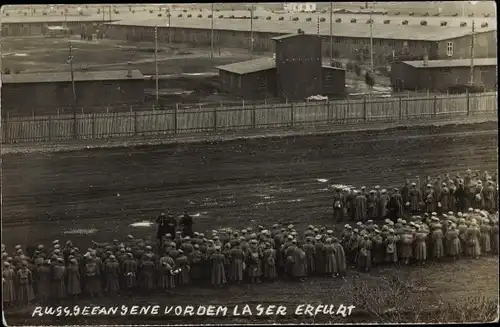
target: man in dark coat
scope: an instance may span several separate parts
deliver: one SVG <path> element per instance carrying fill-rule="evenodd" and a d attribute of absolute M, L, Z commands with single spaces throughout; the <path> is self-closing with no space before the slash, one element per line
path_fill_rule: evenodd
<path fill-rule="evenodd" d="M 182 231 L 183 237 L 190 236 L 188 237 L 192 237 L 193 232 L 192 228 L 193 224 L 193 218 L 189 215 L 188 215 L 187 211 L 184 211 L 184 214 L 180 221 L 180 225 L 182 226 Z"/>
<path fill-rule="evenodd" d="M 157 233 L 157 238 L 160 244 L 164 235 L 167 233 L 167 218 L 164 212 L 162 212 L 158 218 L 156 220 L 157 226 L 158 224 Z"/>
<path fill-rule="evenodd" d="M 388 204 L 387 205 L 388 212 L 387 217 L 395 222 L 396 222 L 397 218 L 401 217 L 400 213 L 402 209 L 402 205 L 400 199 L 401 198 L 400 194 L 398 194 L 396 190 L 395 190 L 393 194 L 391 196 Z"/>
<path fill-rule="evenodd" d="M 459 212 L 463 212 L 467 209 L 467 196 L 465 188 L 463 183 L 459 183 L 458 187 L 455 192 L 455 196 L 457 207 L 457 211 Z"/>
<path fill-rule="evenodd" d="M 166 233 L 173 235 L 177 234 L 176 233 L 177 222 L 175 218 L 171 212 L 169 211 L 167 215 L 166 222 Z"/>

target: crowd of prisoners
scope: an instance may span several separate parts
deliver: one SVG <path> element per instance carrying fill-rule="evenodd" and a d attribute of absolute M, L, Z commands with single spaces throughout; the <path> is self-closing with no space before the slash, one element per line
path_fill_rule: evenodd
<path fill-rule="evenodd" d="M 193 231 L 193 219 L 185 212 L 179 222 L 169 213 L 158 216 L 158 243 L 129 236 L 121 241 L 116 239 L 108 243 L 93 243 L 92 247 L 82 250 L 69 240 L 63 243 L 56 239 L 49 247 L 39 244 L 33 252 L 18 244 L 10 253 L 2 244 L 2 272 L 3 300 L 4 306 L 22 306 L 32 302 L 54 304 L 79 298 L 123 295 L 132 296 L 138 292 L 149 294 L 152 290 L 166 291 L 191 285 L 220 287 L 229 284 L 272 282 L 281 279 L 300 282 L 312 277 L 345 278 L 351 269 L 367 274 L 373 266 L 425 265 L 427 261 L 459 260 L 464 257 L 476 259 L 483 255 L 499 254 L 498 203 L 483 189 L 492 186 L 496 193 L 496 184 L 486 172 L 482 179 L 468 170 L 463 179 L 457 174 L 458 180 L 453 181 L 447 176 L 428 179 L 421 191 L 417 182 L 407 182 L 400 192 L 396 188 L 388 198 L 384 211 L 380 208 L 385 192 L 377 188 L 367 194 L 364 187 L 359 191 L 335 190 L 334 213 L 338 219 L 357 219 L 344 225 L 297 227 L 293 225 L 252 226 L 244 229 L 225 228 L 204 233 Z M 368 200 L 371 196 L 377 197 L 375 211 Z M 455 195 L 446 202 L 445 198 L 451 191 Z"/>

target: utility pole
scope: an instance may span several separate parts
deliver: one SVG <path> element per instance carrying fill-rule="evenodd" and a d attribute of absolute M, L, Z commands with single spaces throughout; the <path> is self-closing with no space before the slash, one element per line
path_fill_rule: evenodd
<path fill-rule="evenodd" d="M 330 61 L 330 65 L 332 64 L 333 58 L 333 2 L 330 2 L 330 25 L 329 38 L 330 36 L 329 43 L 329 47 Z"/>
<path fill-rule="evenodd" d="M 111 5 L 109 5 L 109 21 L 111 24 L 112 21 L 112 17 L 111 10 L 111 8 L 112 10 Z"/>
<path fill-rule="evenodd" d="M 72 45 L 70 40 L 69 45 L 69 53 L 68 62 L 70 66 L 70 74 L 72 86 L 73 100 L 72 104 L 73 114 L 73 138 L 77 140 L 77 126 L 76 105 L 76 93 L 74 75 L 73 61 L 72 50 Z"/>
<path fill-rule="evenodd" d="M 211 6 L 211 58 L 215 57 L 214 56 L 214 3 L 212 3 Z"/>
<path fill-rule="evenodd" d="M 169 7 L 167 12 L 168 26 L 168 42 L 170 48 L 171 46 L 171 16 L 170 7 Z"/>
<path fill-rule="evenodd" d="M 254 4 L 252 4 L 251 7 L 251 13 L 250 30 L 250 52 L 252 58 L 253 56 L 253 44 L 254 40 L 253 31 L 253 26 L 254 8 Z"/>
<path fill-rule="evenodd" d="M 105 22 L 105 8 L 103 5 L 102 10 L 103 22 Z"/>
<path fill-rule="evenodd" d="M 159 88 L 158 71 L 158 67 L 157 52 L 158 48 L 157 35 L 157 27 L 156 25 L 154 31 L 155 49 L 154 53 L 155 69 L 156 88 L 156 99 L 158 105 L 159 97 Z"/>
<path fill-rule="evenodd" d="M 475 36 L 475 23 L 473 19 L 472 24 L 471 50 L 470 57 L 471 55 L 470 64 L 470 82 L 471 86 L 473 85 L 474 81 L 474 56 Z"/>
<path fill-rule="evenodd" d="M 373 53 L 373 23 L 372 16 L 373 8 L 371 8 L 370 13 L 370 52 L 370 70 L 372 74 L 374 70 Z"/>

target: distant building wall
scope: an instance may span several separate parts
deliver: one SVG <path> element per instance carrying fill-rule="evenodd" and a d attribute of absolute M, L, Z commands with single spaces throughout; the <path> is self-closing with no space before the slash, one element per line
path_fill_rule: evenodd
<path fill-rule="evenodd" d="M 276 69 L 270 69 L 241 75 L 222 70 L 219 70 L 219 77 L 221 88 L 225 92 L 237 95 L 246 100 L 258 100 L 275 97 L 276 95 L 276 87 L 277 83 L 276 78 Z"/>
<path fill-rule="evenodd" d="M 420 57 L 427 53 L 429 60 L 447 59 L 446 47 L 449 41 L 454 42 L 454 58 L 470 58 L 470 35 L 441 42 L 383 39 L 373 38 L 374 64 L 386 64 L 391 61 L 392 55 L 408 54 Z M 166 44 L 170 37 L 171 43 L 178 43 L 189 44 L 193 46 L 204 46 L 209 47 L 211 43 L 211 34 L 209 29 L 176 28 L 158 27 L 158 41 Z M 356 38 L 333 36 L 332 41 L 335 58 L 343 58 L 356 59 L 357 55 L 364 49 L 366 53 L 364 60 L 369 60 L 368 51 L 370 44 L 370 38 Z M 154 27 L 149 27 L 114 25 L 110 25 L 109 29 L 106 34 L 113 39 L 136 41 L 154 41 Z M 250 31 L 214 30 L 214 47 L 219 48 L 229 48 L 250 49 Z M 496 31 L 476 34 L 475 58 L 496 57 Z M 265 52 L 274 52 L 274 44 L 271 38 L 281 35 L 280 33 L 254 32 L 254 51 Z M 322 50 L 322 56 L 329 56 L 330 50 L 330 36 L 321 36 Z"/>
<path fill-rule="evenodd" d="M 2 96 L 1 100 L 2 114 L 9 113 L 13 115 L 30 115 L 34 113 L 37 115 L 56 114 L 58 109 L 71 107 L 73 103 L 73 94 L 71 82 L 55 82 L 51 83 L 2 83 Z M 75 88 L 78 108 L 93 107 L 104 107 L 108 105 L 127 104 L 134 104 L 144 102 L 144 80 L 133 80 L 127 81 L 123 81 L 89 81 L 75 82 Z"/>
<path fill-rule="evenodd" d="M 285 10 L 291 12 L 311 12 L 316 11 L 316 3 L 284 3 L 283 8 Z"/>
<path fill-rule="evenodd" d="M 466 85 L 470 83 L 470 67 L 460 67 L 416 68 L 404 63 L 392 64 L 391 73 L 391 83 L 394 88 L 413 90 L 430 90 L 443 91 L 450 87 L 457 85 Z M 496 66 L 475 66 L 473 70 L 474 85 L 484 87 L 485 90 L 492 90 L 496 89 L 496 76 L 497 70 Z"/>
<path fill-rule="evenodd" d="M 44 34 L 44 26 L 64 26 L 68 28 L 71 34 L 79 34 L 88 29 L 94 29 L 98 27 L 103 30 L 106 30 L 108 25 L 103 24 L 103 21 L 98 20 L 94 21 L 76 22 L 67 22 L 63 21 L 49 22 L 23 23 L 2 23 L 1 30 L 1 37 L 12 37 L 35 36 L 40 36 Z"/>

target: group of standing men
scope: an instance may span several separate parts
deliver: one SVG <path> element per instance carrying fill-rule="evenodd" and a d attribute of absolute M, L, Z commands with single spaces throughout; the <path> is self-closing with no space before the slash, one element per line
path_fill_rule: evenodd
<path fill-rule="evenodd" d="M 381 189 L 378 185 L 368 192 L 364 186 L 357 190 L 335 188 L 333 199 L 333 212 L 335 220 L 340 221 L 346 217 L 351 220 L 366 222 L 368 220 L 376 220 L 388 218 L 394 221 L 407 215 L 425 212 L 429 214 L 433 212 L 441 213 L 454 212 L 463 212 L 471 207 L 475 209 L 484 209 L 490 212 L 498 211 L 499 205 L 498 182 L 495 175 L 491 177 L 486 170 L 481 178 L 478 171 L 474 172 L 467 170 L 463 178 L 458 172 L 453 179 L 447 174 L 433 178 L 428 176 L 422 184 L 419 178 L 412 182 L 406 180 L 402 188 L 394 188 L 389 192 L 385 189 Z"/>
<path fill-rule="evenodd" d="M 344 227 L 310 226 L 301 231 L 293 225 L 283 226 L 275 224 L 267 228 L 261 226 L 242 229 L 223 228 L 206 234 L 193 231 L 193 219 L 185 211 L 179 222 L 170 212 L 158 216 L 157 244 L 128 235 L 124 241 L 114 240 L 109 243 L 95 243 L 84 252 L 68 240 L 63 247 L 56 239 L 49 249 L 40 244 L 32 254 L 18 244 L 10 254 L 2 244 L 2 280 L 4 305 L 26 304 L 36 299 L 43 303 L 58 303 L 67 298 L 124 294 L 132 295 L 136 292 L 164 291 L 193 284 L 221 286 L 227 283 L 239 284 L 245 282 L 254 283 L 284 279 L 302 281 L 312 276 L 345 277 L 348 269 L 352 267 L 367 273 L 373 265 L 425 264 L 426 260 L 458 259 L 463 256 L 474 258 L 499 251 L 497 203 L 493 206 L 488 191 L 474 192 L 471 197 L 467 196 L 466 204 L 477 204 L 477 208 L 471 207 L 465 212 L 452 211 L 443 200 L 450 182 L 447 178 L 438 192 L 427 182 L 428 194 L 438 201 L 435 208 L 440 210 L 428 213 L 424 210 L 422 215 L 408 215 L 404 212 L 426 209 L 421 206 L 412 207 L 412 195 L 417 185 L 408 186 L 408 199 L 405 189 L 400 193 L 395 190 L 385 207 L 360 206 L 357 196 L 354 201 L 355 206 L 343 206 L 342 215 L 350 214 L 359 221 L 354 225 L 347 223 Z M 369 218 L 390 217 L 390 211 L 398 209 L 394 220 L 386 219 L 381 223 Z M 486 178 L 486 184 L 491 185 L 491 178 Z M 473 176 L 477 187 L 480 180 Z M 465 184 L 461 181 L 457 181 L 459 187 Z M 422 196 L 423 202 L 431 198 Z M 346 196 L 341 201 L 349 203 Z M 365 213 L 364 208 L 373 210 Z M 478 202 L 477 194 L 482 196 Z"/>

